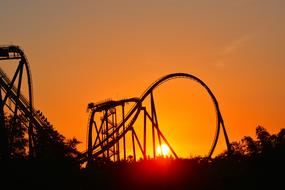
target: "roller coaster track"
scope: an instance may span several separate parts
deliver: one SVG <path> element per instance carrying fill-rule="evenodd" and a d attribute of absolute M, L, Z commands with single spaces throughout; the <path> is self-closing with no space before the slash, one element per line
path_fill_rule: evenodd
<path fill-rule="evenodd" d="M 144 118 L 148 118 L 152 123 L 152 129 L 153 153 L 153 157 L 156 157 L 155 146 L 156 148 L 154 131 L 156 130 L 157 132 L 159 144 L 161 145 L 161 138 L 166 143 L 175 157 L 179 158 L 159 128 L 155 107 L 153 92 L 154 90 L 167 81 L 179 78 L 183 78 L 190 79 L 200 84 L 207 92 L 212 100 L 215 107 L 217 121 L 216 126 L 216 130 L 214 139 L 208 155 L 209 159 L 211 157 L 217 144 L 220 131 L 222 127 L 229 154 L 231 151 L 231 147 L 217 100 L 216 98 L 210 89 L 202 80 L 195 76 L 187 73 L 174 73 L 165 76 L 159 79 L 149 86 L 146 91 L 142 94 L 140 98 L 134 98 L 115 101 L 109 101 L 111 100 L 96 104 L 89 104 L 90 112 L 88 128 L 88 150 L 80 156 L 83 162 L 87 160 L 90 162 L 99 157 L 106 157 L 109 159 L 113 157 L 113 161 L 120 160 L 119 142 L 122 138 L 125 141 L 126 134 L 131 131 L 133 140 L 132 140 L 134 150 L 135 144 L 134 138 L 136 139 L 144 158 L 146 158 L 146 134 L 144 133 L 143 147 L 135 132 L 134 124 L 143 109 L 144 113 Z M 130 110 L 126 115 L 123 113 L 122 122 L 111 125 L 114 126 L 112 131 L 108 130 L 109 122 L 110 124 L 108 117 L 111 115 L 107 113 L 111 109 L 115 109 L 119 106 L 122 106 L 122 110 L 124 110 L 124 104 L 128 103 L 131 102 L 135 102 L 134 106 Z M 151 101 L 151 115 L 147 112 L 145 107 L 141 106 L 147 97 L 150 97 Z M 100 129 L 97 126 L 95 116 L 96 113 L 102 113 Z M 117 149 L 116 155 L 109 155 L 110 148 Z M 92 129 L 96 129 L 96 137 L 94 142 L 92 137 L 93 135 Z M 104 127 L 107 128 L 107 135 L 102 133 Z M 126 159 L 125 150 L 125 142 L 124 143 L 124 159 Z M 146 130 L 146 122 L 144 122 L 144 131 Z M 136 158 L 135 149 L 134 151 L 134 158 Z"/>
<path fill-rule="evenodd" d="M 23 51 L 17 46 L 7 46 L 3 47 L 0 47 L 0 60 L 9 60 L 13 59 L 20 60 L 16 71 L 14 74 L 12 81 L 0 66 L 0 81 L 1 103 L 1 145 L 2 155 L 9 155 L 9 150 L 7 150 L 7 137 L 5 134 L 5 121 L 4 116 L 7 109 L 11 112 L 13 118 L 20 118 L 19 115 L 22 113 L 27 120 L 27 122 L 22 122 L 28 127 L 29 145 L 29 153 L 30 157 L 35 156 L 33 139 L 34 129 L 39 129 L 50 125 L 45 116 L 41 112 L 36 110 L 33 106 L 32 83 L 30 68 L 27 60 L 25 56 Z M 25 69 L 26 72 L 28 85 L 28 100 L 21 92 L 23 77 L 23 73 Z M 14 84 L 17 79 L 18 85 Z M 11 106 L 11 101 L 14 106 Z M 10 100 L 10 103 L 7 101 Z"/>
<path fill-rule="evenodd" d="M 135 148 L 138 147 L 143 158 L 147 160 L 147 150 L 152 149 L 154 159 L 157 155 L 156 148 L 158 144 L 161 147 L 163 141 L 168 146 L 173 156 L 178 159 L 178 156 L 171 145 L 166 138 L 159 126 L 154 99 L 154 91 L 165 82 L 179 78 L 184 78 L 192 80 L 201 85 L 208 93 L 215 107 L 217 121 L 216 124 L 216 130 L 213 142 L 208 155 L 209 159 L 212 156 L 218 141 L 220 131 L 222 130 L 226 143 L 229 154 L 231 151 L 231 147 L 217 100 L 211 90 L 202 80 L 195 76 L 187 73 L 174 73 L 165 76 L 159 79 L 149 86 L 143 94 L 139 97 L 117 100 L 109 100 L 97 103 L 88 103 L 88 109 L 90 110 L 88 123 L 87 142 L 87 150 L 80 154 L 78 160 L 82 163 L 86 162 L 90 164 L 97 159 L 101 157 L 116 161 L 120 161 L 121 151 L 123 152 L 123 159 L 126 160 L 126 142 L 127 134 L 131 134 L 131 142 L 133 153 L 132 157 L 136 160 L 137 153 Z M 8 138 L 5 130 L 7 126 L 5 126 L 5 112 L 9 111 L 13 119 L 19 119 L 20 114 L 24 116 L 25 121 L 21 121 L 28 127 L 29 156 L 34 158 L 35 154 L 34 130 L 40 130 L 51 125 L 40 111 L 35 110 L 33 104 L 32 79 L 29 64 L 23 51 L 17 46 L 12 45 L 0 47 L 0 60 L 19 60 L 17 68 L 11 80 L 0 66 L 0 103 L 1 107 L 0 114 L 0 151 L 2 157 L 9 154 Z M 138 129 L 137 122 L 140 115 L 143 115 L 143 140 L 140 140 L 136 131 Z M 152 147 L 147 147 L 147 121 L 151 122 L 151 139 Z M 27 95 L 22 94 L 23 90 L 23 74 L 26 74 L 27 90 Z M 125 113 L 125 105 L 132 104 L 131 108 Z M 117 123 L 119 115 L 122 119 Z M 150 101 L 147 104 L 148 97 Z M 118 113 L 121 108 L 121 114 Z"/>
<path fill-rule="evenodd" d="M 6 73 L 0 68 L 0 75 L 1 81 L 0 79 L 0 84 L 2 88 L 6 93 L 10 90 L 10 97 L 14 104 L 18 103 L 18 105 L 20 109 L 25 115 L 29 115 L 31 112 L 33 116 L 32 120 L 33 124 L 37 127 L 43 127 L 49 124 L 46 117 L 40 112 L 37 110 L 33 108 L 32 107 L 32 111 L 30 111 L 29 102 L 26 97 L 22 94 L 21 93 L 18 100 L 17 98 L 17 94 L 18 88 L 13 85 L 12 89 L 9 88 L 9 83 L 10 85 L 11 81 L 8 77 Z"/>

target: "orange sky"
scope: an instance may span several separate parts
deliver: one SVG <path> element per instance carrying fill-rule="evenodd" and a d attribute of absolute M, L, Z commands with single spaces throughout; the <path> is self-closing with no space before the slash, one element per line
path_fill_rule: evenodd
<path fill-rule="evenodd" d="M 109 98 L 117 99 L 138 96 L 155 80 L 167 74 L 175 72 L 186 72 L 195 75 L 208 84 L 218 99 L 230 140 L 239 140 L 246 135 L 254 136 L 256 126 L 261 125 L 267 128 L 270 132 L 275 133 L 285 126 L 285 85 L 285 36 L 285 0 L 231 0 L 204 0 L 200 1 L 184 0 L 125 0 L 87 1 L 81 2 L 73 0 L 47 1 L 4 1 L 0 1 L 0 45 L 11 44 L 20 45 L 24 50 L 30 62 L 33 80 L 35 106 L 42 111 L 59 131 L 67 137 L 75 137 L 83 142 L 79 149 L 85 149 L 87 118 L 86 107 L 89 102 L 96 102 Z M 156 97 L 159 121 L 162 128 L 177 151 L 178 155 L 185 156 L 207 153 L 212 142 L 215 123 L 214 111 L 212 103 L 201 87 L 183 79 L 167 83 L 157 90 Z M 224 149 L 223 145 L 219 150 Z"/>

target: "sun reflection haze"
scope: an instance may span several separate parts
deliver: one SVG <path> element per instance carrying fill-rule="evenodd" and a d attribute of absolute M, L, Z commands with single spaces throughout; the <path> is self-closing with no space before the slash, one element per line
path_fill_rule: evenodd
<path fill-rule="evenodd" d="M 168 156 L 170 151 L 169 147 L 165 144 L 161 144 L 161 146 L 157 146 L 156 153 L 157 151 L 157 155 Z"/>

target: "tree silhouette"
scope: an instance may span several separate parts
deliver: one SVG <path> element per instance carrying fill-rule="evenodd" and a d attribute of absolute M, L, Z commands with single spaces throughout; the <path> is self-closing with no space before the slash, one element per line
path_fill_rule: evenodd
<path fill-rule="evenodd" d="M 277 141 L 276 144 L 277 142 L 276 146 L 277 148 L 284 147 L 285 147 L 285 129 L 281 129 L 279 133 L 277 135 Z"/>
<path fill-rule="evenodd" d="M 260 126 L 259 125 L 256 129 L 256 133 L 257 139 L 258 139 L 256 143 L 257 143 L 259 153 L 265 153 L 272 150 L 274 146 L 274 141 L 275 137 L 274 135 L 270 135 L 264 127 Z"/>
<path fill-rule="evenodd" d="M 1 171 L 5 173 L 5 178 L 0 179 L 11 187 L 11 183 L 20 188 L 24 188 L 26 182 L 33 179 L 34 186 L 29 188 L 72 189 L 148 189 L 262 189 L 266 187 L 273 189 L 282 185 L 285 168 L 285 129 L 281 129 L 278 134 L 270 134 L 263 126 L 257 126 L 255 130 L 256 134 L 255 138 L 249 136 L 245 136 L 239 141 L 231 143 L 233 154 L 224 153 L 212 159 L 204 157 L 196 157 L 188 159 L 182 159 L 164 158 L 141 160 L 135 163 L 133 157 L 129 156 L 127 161 L 113 162 L 109 159 L 103 157 L 94 159 L 94 162 L 87 168 L 80 168 L 77 159 L 79 153 L 76 147 L 80 142 L 75 138 L 67 139 L 54 128 L 50 125 L 46 125 L 41 128 L 35 128 L 34 133 L 34 145 L 36 153 L 36 157 L 32 160 L 28 160 L 27 151 L 27 133 L 26 120 L 20 116 L 16 119 L 11 116 L 6 116 L 5 120 L 12 162 L 0 162 Z M 20 183 L 13 183 L 16 181 L 20 181 Z"/>
<path fill-rule="evenodd" d="M 76 163 L 76 157 L 80 154 L 76 147 L 80 142 L 75 138 L 69 139 L 67 139 L 50 125 L 47 125 L 41 128 L 37 129 L 36 129 L 34 141 L 35 145 L 36 159 L 41 160 L 43 160 L 51 162 L 65 162 Z"/>
<path fill-rule="evenodd" d="M 256 129 L 256 140 L 249 136 L 245 136 L 241 141 L 236 141 L 232 143 L 231 143 L 233 150 L 233 155 L 237 156 L 237 155 L 241 156 L 252 157 L 260 155 L 275 154 L 280 154 L 284 153 L 285 147 L 285 129 L 281 129 L 279 133 L 277 134 L 270 134 L 265 128 L 261 126 L 257 126 Z M 221 155 L 219 156 L 223 156 L 225 155 Z"/>
<path fill-rule="evenodd" d="M 16 116 L 14 117 L 10 115 L 8 116 L 5 115 L 5 127 L 8 140 L 8 147 L 9 153 L 8 157 L 11 159 L 24 159 L 27 155 L 27 146 L 28 142 L 26 132 L 27 134 L 27 129 L 25 125 L 23 124 L 27 121 L 25 119 L 22 115 Z"/>
<path fill-rule="evenodd" d="M 76 162 L 75 158 L 78 156 L 79 152 L 76 147 L 80 142 L 75 138 L 67 139 L 50 125 L 46 125 L 40 128 L 36 128 L 33 136 L 35 152 L 36 152 L 35 158 L 42 160 L 71 160 Z M 5 116 L 5 127 L 8 139 L 8 143 L 9 157 L 11 159 L 27 159 L 28 142 L 27 127 L 27 120 L 23 115 L 15 116 L 7 115 L 9 116 Z"/>

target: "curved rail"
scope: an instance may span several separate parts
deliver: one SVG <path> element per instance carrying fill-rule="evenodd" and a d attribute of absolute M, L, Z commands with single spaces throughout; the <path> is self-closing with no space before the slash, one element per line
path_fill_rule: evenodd
<path fill-rule="evenodd" d="M 25 66 L 28 83 L 28 90 L 29 98 L 30 110 L 32 110 L 33 106 L 33 94 L 32 77 L 30 67 L 27 59 L 23 51 L 19 46 L 11 45 L 9 46 L 1 46 L 0 49 L 0 60 L 16 59 L 20 59 L 21 63 Z"/>
<path fill-rule="evenodd" d="M 126 116 L 124 121 L 122 121 L 117 127 L 110 135 L 111 136 L 119 132 L 124 124 L 128 121 L 129 123 L 125 129 L 118 135 L 116 139 L 112 139 L 109 143 L 109 139 L 105 138 L 98 144 L 91 147 L 89 143 L 89 157 L 91 153 L 94 158 L 95 157 L 101 154 L 112 146 L 126 134 L 130 130 L 131 130 L 133 125 L 137 119 L 140 112 L 142 103 L 153 91 L 155 89 L 162 84 L 170 80 L 178 78 L 185 78 L 193 80 L 201 85 L 207 92 L 210 96 L 214 104 L 217 116 L 216 132 L 213 143 L 209 152 L 208 157 L 211 157 L 217 144 L 221 125 L 223 130 L 229 153 L 231 150 L 230 143 L 225 128 L 223 120 L 217 100 L 213 93 L 210 89 L 202 80 L 195 76 L 187 73 L 174 73 L 165 76 L 161 78 L 156 81 L 144 92 L 136 103 Z M 89 135 L 91 141 L 92 139 L 92 126 L 92 122 L 90 119 L 89 128 Z M 97 149 L 100 147 L 101 149 L 93 154 L 92 151 Z M 94 117 L 95 109 L 91 114 L 91 118 Z M 107 145 L 101 146 L 107 141 L 108 141 Z M 86 155 L 86 151 L 83 155 Z"/>
<path fill-rule="evenodd" d="M 23 70 L 25 67 L 28 84 L 28 100 L 29 98 L 28 104 L 28 108 L 30 111 L 27 116 L 29 119 L 29 121 L 33 120 L 33 111 L 32 113 L 33 107 L 32 79 L 29 64 L 25 55 L 21 48 L 19 46 L 11 45 L 9 46 L 0 47 L 0 60 L 19 59 L 20 59 L 20 61 L 11 83 L 9 83 L 9 87 L 6 92 L 8 92 L 7 93 L 3 101 L 1 101 L 1 115 L 5 114 L 4 113 L 4 108 L 7 99 L 12 92 L 14 85 L 15 79 L 16 81 L 17 76 L 19 76 L 19 80 L 22 80 L 22 76 Z M 29 154 L 31 158 L 34 155 L 32 137 L 33 132 L 33 128 L 31 123 L 32 122 L 29 122 L 28 133 L 29 139 Z M 17 93 L 17 97 L 15 100 L 16 105 L 18 104 L 19 104 L 20 88 L 19 86 L 19 90 Z M 3 121 L 4 116 L 1 116 L 1 117 Z M 17 110 L 17 106 L 16 106 L 16 110 Z M 16 112 L 17 115 L 17 111 L 14 112 Z"/>
<path fill-rule="evenodd" d="M 5 121 L 4 120 L 4 107 L 6 106 L 14 115 L 14 119 L 18 114 L 18 109 L 27 119 L 28 125 L 24 123 L 28 128 L 29 157 L 34 157 L 35 155 L 34 147 L 35 145 L 33 134 L 34 136 L 34 127 L 39 131 L 42 127 L 51 126 L 47 119 L 41 112 L 34 109 L 33 102 L 33 93 L 32 78 L 29 64 L 27 59 L 22 49 L 19 46 L 11 45 L 9 46 L 0 46 L 0 60 L 19 60 L 18 66 L 16 70 L 12 79 L 10 79 L 4 71 L 0 67 L 0 88 L 5 93 L 5 97 L 1 97 L 1 122 Z M 21 85 L 23 78 L 23 73 L 25 69 L 26 74 L 28 93 L 28 99 L 22 94 Z M 9 98 L 14 105 L 15 105 L 15 109 L 13 110 L 8 106 L 7 101 Z M 18 87 L 15 83 L 16 80 L 18 83 Z M 5 123 L 0 125 L 4 127 Z M 9 155 L 9 153 L 5 153 L 4 155 Z M 5 142 L 0 143 L 5 145 Z"/>
<path fill-rule="evenodd" d="M 217 115 L 217 121 L 216 132 L 212 146 L 208 155 L 208 157 L 211 157 L 217 144 L 218 138 L 219 137 L 220 125 L 222 125 L 222 129 L 223 129 L 226 142 L 229 153 L 231 150 L 230 144 L 226 130 L 224 124 L 224 123 L 220 110 L 218 102 L 212 91 L 210 89 L 202 80 L 195 76 L 187 73 L 174 73 L 165 76 L 159 79 L 150 86 L 141 97 L 141 101 L 142 101 L 156 88 L 169 80 L 177 78 L 186 78 L 194 80 L 194 81 L 199 83 L 207 92 L 210 96 L 214 104 L 216 113 Z"/>

